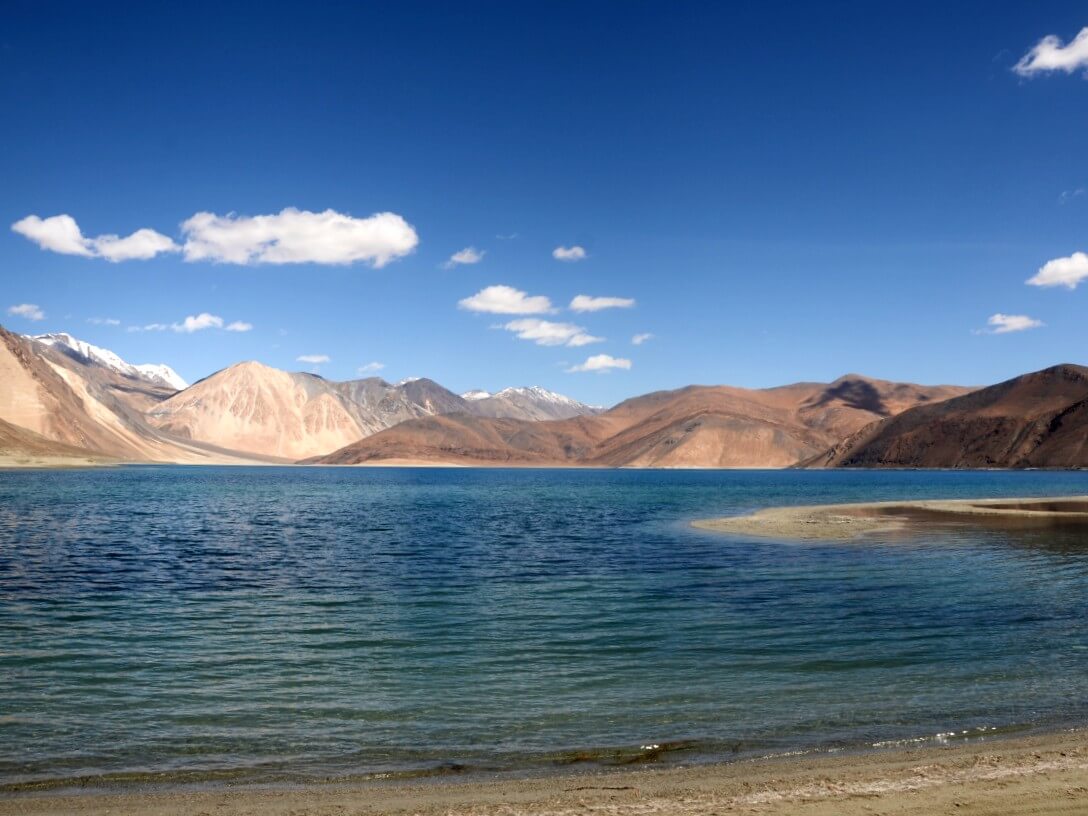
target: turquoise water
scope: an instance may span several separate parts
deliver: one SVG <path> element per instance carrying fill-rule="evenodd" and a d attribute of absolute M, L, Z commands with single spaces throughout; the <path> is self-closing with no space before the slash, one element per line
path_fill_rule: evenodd
<path fill-rule="evenodd" d="M 92 471 L 0 472 L 0 786 L 79 779 L 295 781 L 359 775 L 596 766 L 641 761 L 673 763 L 792 751 L 863 747 L 1088 722 L 1088 534 L 1080 531 L 943 531 L 909 543 L 797 544 L 729 538 L 691 529 L 689 520 L 779 504 L 907 498 L 1088 494 L 1088 473 L 906 472 L 715 472 L 135 467 Z"/>

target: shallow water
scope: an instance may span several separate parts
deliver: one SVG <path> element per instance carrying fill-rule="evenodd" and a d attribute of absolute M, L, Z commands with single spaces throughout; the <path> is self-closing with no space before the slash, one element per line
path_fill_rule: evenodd
<path fill-rule="evenodd" d="M 746 541 L 691 529 L 689 520 L 781 504 L 910 499 L 1088 494 L 1088 473 L 499 470 L 134 467 L 108 470 L 0 472 L 0 783 L 9 790 L 29 782 L 82 778 L 296 780 L 360 774 L 552 767 L 583 763 L 670 762 L 937 739 L 1088 722 L 1088 534 L 1082 530 L 941 530 L 912 541 L 837 544 Z"/>

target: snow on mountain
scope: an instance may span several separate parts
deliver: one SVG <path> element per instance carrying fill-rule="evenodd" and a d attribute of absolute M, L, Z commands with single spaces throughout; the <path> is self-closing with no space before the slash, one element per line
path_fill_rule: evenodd
<path fill-rule="evenodd" d="M 584 404 L 570 397 L 536 386 L 527 387 L 508 387 L 494 394 L 481 390 L 474 390 L 461 394 L 462 398 L 472 403 L 474 413 L 484 416 L 530 420 L 566 419 L 572 417 L 597 413 L 599 409 Z"/>
<path fill-rule="evenodd" d="M 61 346 L 93 363 L 127 376 L 175 389 L 180 391 L 188 386 L 187 382 L 170 367 L 164 364 L 148 364 L 132 365 L 113 352 L 78 339 L 65 332 L 60 332 L 34 336 L 30 336 L 31 339 L 49 346 Z"/>

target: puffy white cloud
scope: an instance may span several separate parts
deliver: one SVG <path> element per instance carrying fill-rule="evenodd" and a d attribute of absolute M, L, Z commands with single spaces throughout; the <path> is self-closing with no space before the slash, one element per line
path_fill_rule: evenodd
<path fill-rule="evenodd" d="M 986 333 L 1001 334 L 1023 331 L 1044 326 L 1043 322 L 1024 315 L 1007 315 L 998 313 L 991 316 L 987 322 L 991 329 Z"/>
<path fill-rule="evenodd" d="M 46 315 L 42 309 L 36 304 L 25 303 L 11 306 L 7 309 L 7 313 L 12 316 L 22 317 L 32 321 L 39 321 L 44 319 Z"/>
<path fill-rule="evenodd" d="M 83 236 L 80 228 L 74 218 L 67 213 L 42 219 L 36 215 L 29 215 L 12 225 L 12 230 L 37 244 L 43 249 L 63 254 L 79 255 L 85 257 L 100 257 L 113 262 L 135 259 L 149 259 L 160 253 L 177 251 L 181 248 L 166 236 L 148 228 L 140 229 L 124 238 L 111 234 L 90 238 Z"/>
<path fill-rule="evenodd" d="M 532 341 L 540 345 L 549 346 L 562 346 L 578 347 L 597 342 L 602 342 L 604 338 L 595 337 L 587 333 L 583 327 L 572 324 L 548 321 L 535 318 L 523 318 L 506 323 L 502 328 L 515 333 L 518 338 Z"/>
<path fill-rule="evenodd" d="M 475 295 L 459 300 L 459 308 L 471 311 L 498 314 L 535 314 L 554 312 L 550 299 L 545 296 L 530 296 L 523 291 L 504 285 L 495 285 L 484 288 Z"/>
<path fill-rule="evenodd" d="M 247 332 L 253 329 L 253 324 L 243 321 L 234 321 L 225 326 L 226 331 L 235 332 Z"/>
<path fill-rule="evenodd" d="M 385 364 L 377 361 L 373 361 L 366 364 L 362 365 L 357 368 L 357 373 L 362 374 L 377 372 L 385 368 Z"/>
<path fill-rule="evenodd" d="M 192 333 L 212 328 L 223 328 L 224 322 L 221 317 L 205 312 L 195 316 L 191 315 L 186 317 L 182 322 L 172 324 L 171 327 L 175 332 L 184 333 Z"/>
<path fill-rule="evenodd" d="M 577 295 L 571 301 L 569 307 L 574 312 L 593 312 L 611 308 L 629 308 L 636 305 L 635 300 L 630 298 L 612 297 L 594 297 L 586 295 Z"/>
<path fill-rule="evenodd" d="M 575 245 L 570 247 L 559 246 L 554 249 L 552 254 L 553 258 L 561 261 L 570 262 L 584 260 L 587 256 L 586 250 L 582 246 Z"/>
<path fill-rule="evenodd" d="M 1039 269 L 1035 275 L 1025 282 L 1031 285 L 1045 287 L 1064 286 L 1069 289 L 1075 289 L 1079 283 L 1088 278 L 1088 254 L 1081 252 L 1075 252 L 1072 256 L 1051 260 Z"/>
<path fill-rule="evenodd" d="M 143 228 L 124 238 L 114 235 L 103 235 L 90 240 L 96 255 L 112 262 L 131 260 L 146 260 L 164 252 L 174 252 L 180 249 L 173 240 L 151 229 Z"/>
<path fill-rule="evenodd" d="M 446 268 L 452 268 L 458 265 L 469 265 L 479 263 L 483 258 L 487 251 L 478 250 L 473 247 L 466 247 L 452 255 L 443 265 Z"/>
<path fill-rule="evenodd" d="M 87 322 L 94 325 L 119 326 L 121 321 L 114 318 L 107 318 L 93 317 L 87 319 Z"/>
<path fill-rule="evenodd" d="M 221 215 L 201 211 L 181 224 L 185 236 L 184 253 L 187 261 L 209 260 L 215 262 L 239 264 L 261 263 L 274 264 L 309 263 L 341 265 L 364 261 L 377 269 L 412 252 L 418 244 L 417 232 L 401 216 L 390 212 L 378 213 L 365 218 L 356 218 L 330 209 L 319 213 L 287 208 L 277 214 L 253 216 Z"/>
<path fill-rule="evenodd" d="M 629 359 L 621 358 L 615 358 L 607 354 L 601 354 L 588 357 L 585 362 L 567 369 L 568 372 L 582 372 L 607 373 L 615 369 L 628 370 L 632 367 L 632 363 Z"/>
<path fill-rule="evenodd" d="M 41 248 L 62 254 L 79 255 L 89 257 L 93 256 L 87 240 L 83 236 L 77 223 L 70 215 L 64 214 L 43 219 L 36 215 L 30 215 L 14 223 L 11 228 L 15 232 L 38 244 Z"/>
<path fill-rule="evenodd" d="M 1062 71 L 1068 74 L 1088 65 L 1088 27 L 1084 27 L 1072 41 L 1065 45 L 1057 35 L 1050 35 L 1045 37 L 1017 62 L 1013 69 L 1017 74 L 1027 77 L 1045 72 Z"/>
<path fill-rule="evenodd" d="M 331 358 L 327 355 L 321 354 L 310 354 L 308 355 L 301 355 L 296 358 L 296 361 L 316 365 L 330 362 Z"/>
<path fill-rule="evenodd" d="M 641 333 L 633 336 L 631 339 L 632 344 L 638 346 L 654 338 L 653 333 Z"/>

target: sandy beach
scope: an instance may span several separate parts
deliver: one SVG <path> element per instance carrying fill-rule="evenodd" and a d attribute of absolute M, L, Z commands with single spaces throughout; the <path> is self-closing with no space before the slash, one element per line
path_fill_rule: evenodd
<path fill-rule="evenodd" d="M 905 535 L 939 526 L 973 525 L 977 526 L 996 525 L 1003 527 L 1042 527 L 1088 523 L 1088 496 L 1019 498 L 893 502 L 777 507 L 760 510 L 750 515 L 693 521 L 694 527 L 723 533 L 798 540 L 845 540 L 872 535 L 888 536 Z"/>
<path fill-rule="evenodd" d="M 458 816 L 568 816 L 572 814 L 624 815 L 745 813 L 844 816 L 867 814 L 1028 814 L 1068 814 L 1088 812 L 1088 732 L 1080 730 L 1046 735 L 912 749 L 889 749 L 860 755 L 800 756 L 684 768 L 630 770 L 569 775 L 414 783 L 331 784 L 288 788 L 221 788 L 197 790 L 157 790 L 152 787 L 121 791 L 6 795 L 0 802 L 0 815 L 42 816 L 144 814 L 148 816 L 171 814 L 290 814 L 294 816 L 357 814 L 418 814 Z"/>

